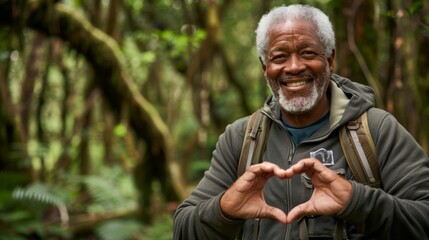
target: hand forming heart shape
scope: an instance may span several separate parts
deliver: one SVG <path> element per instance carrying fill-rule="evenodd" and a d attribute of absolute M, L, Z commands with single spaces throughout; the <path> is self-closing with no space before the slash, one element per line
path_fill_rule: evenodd
<path fill-rule="evenodd" d="M 351 183 L 346 180 L 325 166 L 319 160 L 312 158 L 308 158 L 300 161 L 288 169 L 285 170 L 274 164 L 269 162 L 265 162 L 250 166 L 242 176 L 225 192 L 220 201 L 220 205 L 222 212 L 226 217 L 233 218 L 249 219 L 254 218 L 271 218 L 283 223 L 288 224 L 297 219 L 303 216 L 318 215 L 332 215 L 338 213 L 344 206 L 350 197 L 352 188 Z M 304 173 L 311 178 L 314 190 L 310 199 L 306 202 L 296 206 L 287 214 L 281 210 L 267 204 L 264 199 L 263 188 L 268 179 L 275 176 L 281 179 L 292 178 L 293 176 Z"/>

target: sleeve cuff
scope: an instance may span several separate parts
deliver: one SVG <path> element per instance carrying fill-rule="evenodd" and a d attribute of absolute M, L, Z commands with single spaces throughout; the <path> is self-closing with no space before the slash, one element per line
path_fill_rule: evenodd
<path fill-rule="evenodd" d="M 222 232 L 229 235 L 230 233 L 237 235 L 241 229 L 245 221 L 244 219 L 234 219 L 224 216 L 221 210 L 220 205 L 220 200 L 223 194 L 223 193 L 219 195 L 207 201 L 208 202 L 201 203 L 199 211 L 199 215 L 203 224 L 209 225 L 217 231 Z"/>

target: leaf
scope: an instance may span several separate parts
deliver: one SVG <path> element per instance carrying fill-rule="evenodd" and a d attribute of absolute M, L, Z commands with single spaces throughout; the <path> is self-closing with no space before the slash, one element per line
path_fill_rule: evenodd
<path fill-rule="evenodd" d="M 416 1 L 416 3 L 415 1 L 411 7 L 407 8 L 408 13 L 411 15 L 415 14 L 416 12 L 420 10 L 423 6 L 421 1 Z"/>
<path fill-rule="evenodd" d="M 15 199 L 22 200 L 26 200 L 35 201 L 48 204 L 54 205 L 58 207 L 65 207 L 65 202 L 53 193 L 45 184 L 41 183 L 34 183 L 24 188 L 18 187 L 14 189 L 12 193 L 12 197 Z"/>
<path fill-rule="evenodd" d="M 131 238 L 142 230 L 142 225 L 136 220 L 111 220 L 101 225 L 96 229 L 96 233 L 101 240 L 122 240 L 133 239 Z"/>
<path fill-rule="evenodd" d="M 133 193 L 124 194 L 124 187 L 120 184 L 123 184 L 125 180 L 131 180 L 129 179 L 125 179 L 118 176 L 119 172 L 110 170 L 104 173 L 110 175 L 96 176 L 92 175 L 88 176 L 83 176 L 78 180 L 85 184 L 93 200 L 90 205 L 87 206 L 89 212 L 94 213 L 121 211 L 131 209 L 135 207 L 135 199 Z M 129 185 L 130 181 L 125 183 Z"/>
<path fill-rule="evenodd" d="M 122 124 L 119 124 L 115 126 L 113 131 L 116 136 L 120 137 L 124 137 L 127 131 L 126 127 Z"/>

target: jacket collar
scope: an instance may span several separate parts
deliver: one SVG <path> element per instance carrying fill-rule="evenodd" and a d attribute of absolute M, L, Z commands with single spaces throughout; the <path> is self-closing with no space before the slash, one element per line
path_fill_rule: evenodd
<path fill-rule="evenodd" d="M 374 106 L 374 94 L 372 89 L 368 86 L 353 82 L 350 80 L 335 74 L 333 74 L 330 79 L 330 84 L 328 90 L 331 99 L 330 116 L 330 127 L 334 127 L 336 125 L 341 125 L 351 120 L 356 118 L 369 108 Z M 280 111 L 281 107 L 276 98 L 271 95 L 265 102 L 263 112 L 273 120 L 280 123 Z"/>

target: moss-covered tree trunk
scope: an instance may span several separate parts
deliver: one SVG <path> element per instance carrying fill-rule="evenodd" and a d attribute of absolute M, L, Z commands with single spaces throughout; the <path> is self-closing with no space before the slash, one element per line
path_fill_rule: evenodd
<path fill-rule="evenodd" d="M 115 41 L 110 37 L 98 29 L 94 27 L 86 20 L 79 17 L 60 4 L 47 4 L 42 1 L 38 2 L 28 2 L 25 9 L 14 7 L 15 1 L 0 1 L 0 25 L 11 26 L 14 22 L 19 21 L 25 26 L 50 36 L 57 37 L 68 43 L 69 47 L 83 55 L 94 70 L 96 87 L 100 88 L 104 99 L 109 105 L 112 111 L 119 116 L 126 105 L 130 114 L 129 119 L 129 124 L 136 133 L 146 144 L 150 159 L 145 160 L 139 167 L 147 169 L 157 168 L 158 172 L 163 172 L 161 176 L 167 178 L 161 180 L 164 193 L 168 200 L 176 200 L 183 199 L 186 193 L 179 175 L 178 168 L 173 160 L 173 152 L 170 134 L 164 122 L 153 105 L 143 97 L 124 67 L 124 60 Z M 152 183 L 148 182 L 136 184 L 140 186 Z M 153 175 L 148 178 L 153 180 L 159 176 Z M 143 196 L 151 193 L 143 192 Z M 149 171 L 136 171 L 140 173 Z"/>

